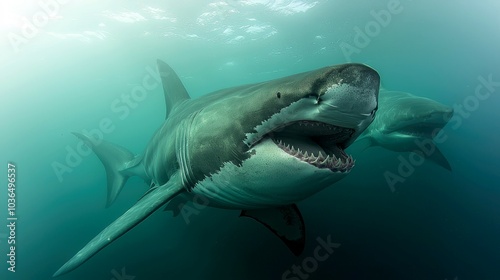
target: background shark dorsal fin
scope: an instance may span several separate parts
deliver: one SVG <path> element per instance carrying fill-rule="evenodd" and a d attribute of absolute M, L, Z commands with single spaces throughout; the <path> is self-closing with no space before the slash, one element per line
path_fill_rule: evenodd
<path fill-rule="evenodd" d="M 243 210 L 240 215 L 241 216 L 249 217 L 254 219 L 268 228 L 285 243 L 295 256 L 299 255 L 303 252 L 305 245 L 305 228 L 303 219 L 298 207 L 294 204 L 290 205 L 282 206 L 276 208 Z"/>
<path fill-rule="evenodd" d="M 158 58 L 157 64 L 163 87 L 166 107 L 166 117 L 168 117 L 169 113 L 176 104 L 184 100 L 191 99 L 187 91 L 178 76 L 172 68 L 166 63 L 159 59 Z"/>

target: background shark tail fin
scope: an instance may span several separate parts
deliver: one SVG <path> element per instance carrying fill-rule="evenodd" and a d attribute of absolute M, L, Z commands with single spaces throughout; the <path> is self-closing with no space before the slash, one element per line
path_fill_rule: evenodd
<path fill-rule="evenodd" d="M 180 79 L 173 69 L 166 63 L 159 59 L 158 58 L 157 64 L 162 83 L 163 88 L 166 107 L 166 118 L 174 106 L 178 103 L 182 101 L 190 99 L 190 97 L 188 93 Z"/>
<path fill-rule="evenodd" d="M 140 168 L 142 158 L 136 156 L 124 148 L 103 140 L 97 141 L 90 138 L 89 137 L 79 133 L 73 132 L 74 135 L 83 141 L 86 145 L 90 147 L 102 162 L 105 168 L 107 176 L 107 200 L 106 207 L 109 207 L 115 200 L 129 177 L 136 175 L 145 178 L 143 168 Z"/>

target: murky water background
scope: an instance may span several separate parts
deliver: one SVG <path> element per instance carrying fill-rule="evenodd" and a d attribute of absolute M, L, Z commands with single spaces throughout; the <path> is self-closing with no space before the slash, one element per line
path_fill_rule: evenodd
<path fill-rule="evenodd" d="M 7 162 L 15 162 L 17 169 L 16 273 L 8 272 L 8 227 L 0 226 L 0 279 L 49 279 L 56 270 L 103 228 L 135 203 L 149 187 L 136 178 L 130 180 L 114 205 L 105 210 L 105 172 L 96 156 L 79 153 L 77 140 L 70 132 L 99 130 L 106 140 L 122 145 L 137 153 L 141 152 L 164 118 L 164 106 L 161 85 L 132 96 L 147 76 L 154 77 L 156 58 L 164 59 L 177 71 L 191 95 L 196 97 L 224 87 L 266 80 L 348 61 L 365 63 L 379 70 L 384 87 L 431 98 L 454 107 L 461 120 L 444 128 L 448 139 L 439 146 L 452 165 L 453 173 L 426 162 L 391 191 L 383 175 L 385 171 L 397 172 L 400 162 L 396 153 L 374 148 L 357 155 L 357 166 L 346 179 L 299 204 L 307 225 L 307 242 L 304 254 L 297 258 L 261 225 L 238 217 L 238 211 L 204 209 L 187 223 L 181 218 L 172 218 L 171 214 L 159 211 L 79 268 L 59 279 L 283 279 L 283 273 L 303 264 L 318 245 L 317 238 L 330 238 L 340 246 L 306 275 L 289 274 L 289 279 L 404 279 L 500 279 L 500 242 L 499 137 L 500 73 L 499 1 L 349 1 L 258 0 L 254 1 L 142 1 L 138 3 L 124 3 L 116 1 L 43 1 L 3 1 L 0 7 L 0 110 L 2 174 L 7 178 Z M 0 220 L 7 225 L 7 180 L 2 181 L 0 195 Z M 480 99 L 474 94 L 481 83 L 479 77 L 491 80 L 488 97 Z"/>

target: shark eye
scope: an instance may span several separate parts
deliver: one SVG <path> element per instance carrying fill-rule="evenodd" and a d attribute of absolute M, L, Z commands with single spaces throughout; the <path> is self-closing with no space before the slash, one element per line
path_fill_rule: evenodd
<path fill-rule="evenodd" d="M 279 92 L 276 93 L 277 98 L 281 98 L 281 93 Z"/>
<path fill-rule="evenodd" d="M 317 104 L 321 103 L 322 99 L 320 94 L 318 97 L 317 95 L 316 101 L 317 99 Z"/>
<path fill-rule="evenodd" d="M 322 100 L 321 95 L 312 94 L 311 93 L 308 97 L 312 99 L 315 99 L 315 104 L 318 104 L 322 102 Z"/>

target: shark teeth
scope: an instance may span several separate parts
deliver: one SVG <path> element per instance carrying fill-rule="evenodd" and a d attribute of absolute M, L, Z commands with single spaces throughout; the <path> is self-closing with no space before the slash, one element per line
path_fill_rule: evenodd
<path fill-rule="evenodd" d="M 287 153 L 302 161 L 321 169 L 329 169 L 333 172 L 339 172 L 343 173 L 348 172 L 353 168 L 355 163 L 354 159 L 350 155 L 346 156 L 338 157 L 334 155 L 324 155 L 320 150 L 316 156 L 314 153 L 309 153 L 295 148 L 289 144 L 285 144 L 282 140 L 274 140 L 275 144 Z"/>

